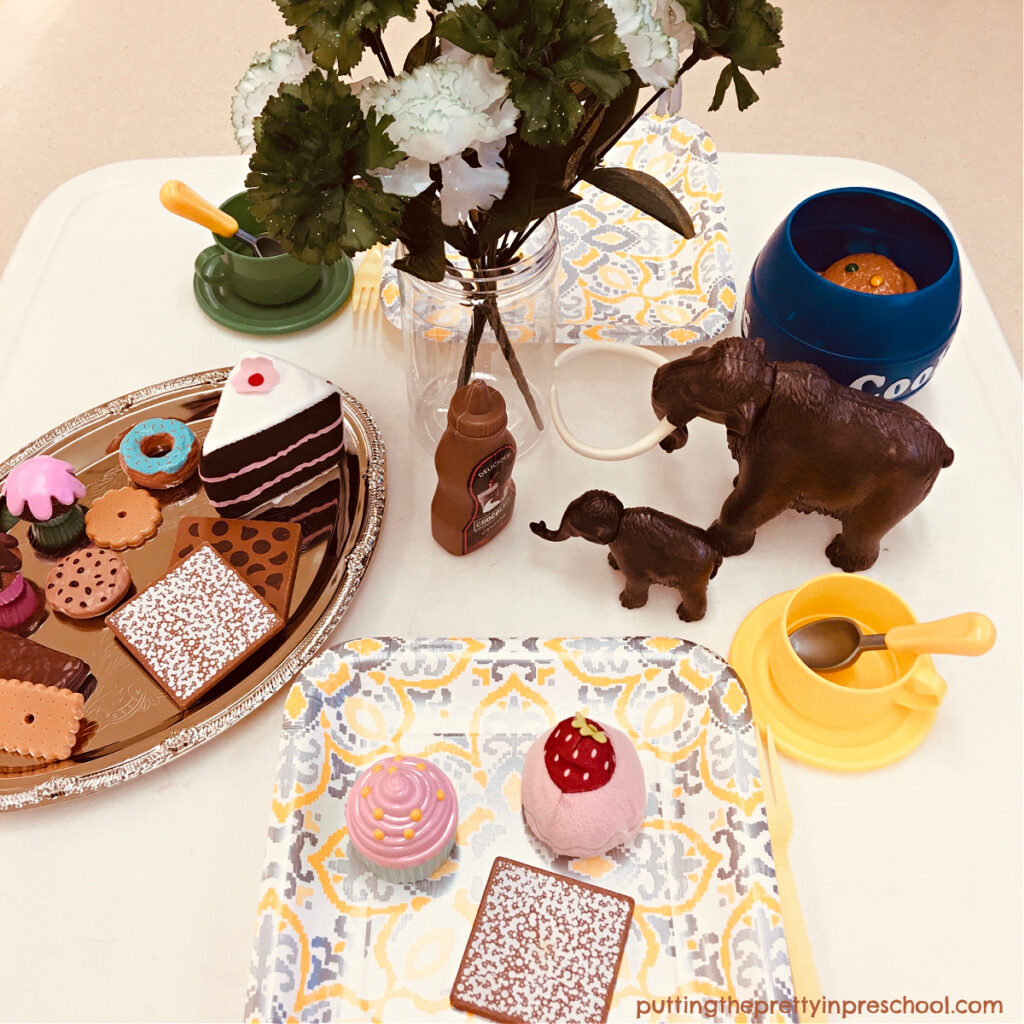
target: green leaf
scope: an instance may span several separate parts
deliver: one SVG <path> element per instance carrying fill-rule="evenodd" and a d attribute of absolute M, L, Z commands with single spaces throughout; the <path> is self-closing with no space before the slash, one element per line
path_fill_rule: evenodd
<path fill-rule="evenodd" d="M 395 15 L 413 21 L 419 0 L 306 0 L 275 0 L 286 22 L 295 28 L 300 41 L 318 66 L 326 70 L 336 67 L 344 74 L 357 64 L 364 50 L 365 33 L 381 30 Z"/>
<path fill-rule="evenodd" d="M 538 187 L 531 213 L 530 222 L 541 219 L 554 212 L 579 202 L 582 198 L 576 193 L 567 189 L 557 189 L 542 185 Z"/>
<path fill-rule="evenodd" d="M 416 42 L 410 49 L 405 60 L 403 67 L 403 72 L 410 72 L 423 65 L 436 59 L 440 51 L 439 43 L 432 30 Z"/>
<path fill-rule="evenodd" d="M 270 98 L 254 124 L 256 144 L 246 181 L 252 214 L 293 256 L 310 263 L 331 263 L 382 242 L 396 239 L 406 199 L 384 192 L 371 171 L 393 166 L 404 157 L 385 134 L 390 119 L 365 118 L 348 85 L 332 71 L 326 75 L 314 69 L 300 84 L 283 86 L 278 95 Z"/>
<path fill-rule="evenodd" d="M 763 0 L 737 0 L 725 54 L 739 67 L 763 72 L 780 65 L 781 61 L 778 51 L 782 45 L 780 34 L 782 25 L 782 11 Z"/>
<path fill-rule="evenodd" d="M 739 109 L 744 110 L 758 100 L 757 94 L 739 68 L 764 72 L 780 65 L 782 11 L 765 0 L 678 0 L 683 6 L 688 21 L 695 30 L 694 56 L 701 59 L 724 58 L 729 62 L 719 77 L 710 110 L 719 110 L 730 82 L 735 86 Z"/>
<path fill-rule="evenodd" d="M 586 174 L 583 178 L 600 189 L 629 203 L 638 209 L 659 221 L 686 238 L 694 237 L 695 229 L 689 216 L 676 196 L 662 183 L 646 172 L 628 168 L 613 168 L 597 167 Z"/>
<path fill-rule="evenodd" d="M 509 185 L 504 195 L 493 203 L 489 210 L 480 218 L 478 233 L 481 247 L 486 248 L 496 242 L 504 234 L 523 229 L 530 223 L 538 184 L 537 170 L 528 163 L 519 163 L 514 174 L 510 172 Z M 507 168 L 511 160 L 506 160 Z"/>
<path fill-rule="evenodd" d="M 609 104 L 629 83 L 629 58 L 616 33 L 615 17 L 602 0 L 480 0 L 450 8 L 435 26 L 436 34 L 472 53 L 491 57 L 496 70 L 510 78 L 510 97 L 523 114 L 518 131 L 523 140 L 537 147 L 568 145 L 581 120 L 586 98 L 591 96 Z"/>
<path fill-rule="evenodd" d="M 594 133 L 579 160 L 578 169 L 586 169 L 594 165 L 603 154 L 608 143 L 622 131 L 633 115 L 641 86 L 640 80 L 635 73 L 631 71 L 629 84 L 605 109 Z"/>
<path fill-rule="evenodd" d="M 758 100 L 758 96 L 747 78 L 734 65 L 733 70 L 733 77 L 737 98 L 738 107 L 741 112 L 746 109 Z"/>
<path fill-rule="evenodd" d="M 445 271 L 445 252 L 439 200 L 435 196 L 426 193 L 409 200 L 403 214 L 399 235 L 408 254 L 394 262 L 395 267 L 426 281 L 438 282 L 444 279 Z"/>
<path fill-rule="evenodd" d="M 720 109 L 728 88 L 732 81 L 733 66 L 731 63 L 724 66 L 719 76 L 711 105 L 710 104 L 709 111 L 715 111 Z"/>

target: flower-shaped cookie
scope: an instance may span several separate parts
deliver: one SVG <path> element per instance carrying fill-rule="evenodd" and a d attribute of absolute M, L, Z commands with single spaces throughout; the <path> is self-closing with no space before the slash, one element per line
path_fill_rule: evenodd
<path fill-rule="evenodd" d="M 94 502 L 85 516 L 85 530 L 90 540 L 99 547 L 117 551 L 140 546 L 155 535 L 163 517 L 158 500 L 147 491 L 131 487 L 109 490 Z"/>
<path fill-rule="evenodd" d="M 74 467 L 65 461 L 48 456 L 40 455 L 26 460 L 11 471 L 4 484 L 4 494 L 9 511 L 15 516 L 22 517 L 27 506 L 31 515 L 36 521 L 45 522 L 54 516 L 54 505 L 69 506 L 86 495 L 86 489 L 75 476 Z"/>
<path fill-rule="evenodd" d="M 229 377 L 229 383 L 239 394 L 271 392 L 280 380 L 279 374 L 270 358 L 259 356 L 254 357 L 243 357 L 234 373 Z"/>

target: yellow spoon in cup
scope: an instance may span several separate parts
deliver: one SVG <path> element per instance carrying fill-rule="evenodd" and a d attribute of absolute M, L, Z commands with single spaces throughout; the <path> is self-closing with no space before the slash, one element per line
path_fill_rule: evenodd
<path fill-rule="evenodd" d="M 279 255 L 284 251 L 280 243 L 266 235 L 254 236 L 240 228 L 236 219 L 224 211 L 214 206 L 181 181 L 169 180 L 162 185 L 159 194 L 162 205 L 172 213 L 205 227 L 216 234 L 226 238 L 235 237 L 248 244 L 256 256 L 266 258 Z"/>
<path fill-rule="evenodd" d="M 885 649 L 918 653 L 939 653 L 972 656 L 984 654 L 992 647 L 996 636 L 995 628 L 990 619 L 980 613 L 966 612 L 938 620 L 894 626 L 883 634 L 865 634 L 852 619 L 836 616 L 819 619 L 802 626 L 789 635 L 790 645 L 806 666 L 817 671 L 831 671 L 847 667 L 865 651 Z"/>

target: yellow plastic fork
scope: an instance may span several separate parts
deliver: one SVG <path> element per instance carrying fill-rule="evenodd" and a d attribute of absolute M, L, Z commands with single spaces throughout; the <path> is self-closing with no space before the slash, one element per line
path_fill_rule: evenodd
<path fill-rule="evenodd" d="M 351 303 L 353 310 L 360 312 L 375 312 L 379 307 L 379 293 L 383 268 L 383 245 L 379 243 L 365 253 L 359 266 L 355 271 Z"/>
<path fill-rule="evenodd" d="M 800 1022 L 827 1022 L 822 1006 L 822 993 L 796 889 L 788 852 L 794 824 L 793 814 L 783 783 L 776 749 L 770 726 L 766 724 L 763 737 L 756 726 L 766 810 L 771 840 L 780 905 L 797 1003 L 797 1017 Z M 801 1003 L 802 998 L 817 1004 L 815 1012 Z"/>

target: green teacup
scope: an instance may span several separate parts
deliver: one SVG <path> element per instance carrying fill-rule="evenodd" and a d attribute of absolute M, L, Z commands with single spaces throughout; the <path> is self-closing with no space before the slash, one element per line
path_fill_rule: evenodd
<path fill-rule="evenodd" d="M 248 244 L 234 238 L 227 238 L 213 234 L 214 245 L 203 250 L 196 259 L 195 268 L 200 277 L 212 285 L 224 285 L 241 298 L 254 304 L 265 306 L 283 305 L 301 298 L 311 291 L 320 280 L 323 266 L 304 263 L 286 253 L 269 257 L 257 257 Z M 255 235 L 263 234 L 264 228 L 250 213 L 247 193 L 242 191 L 220 204 L 220 208 L 235 218 L 240 228 Z"/>

